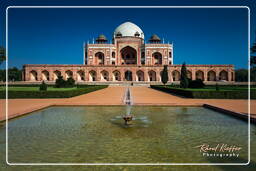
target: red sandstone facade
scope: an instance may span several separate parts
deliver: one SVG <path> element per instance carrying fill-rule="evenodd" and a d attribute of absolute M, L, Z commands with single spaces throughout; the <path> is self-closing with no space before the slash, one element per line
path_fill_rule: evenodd
<path fill-rule="evenodd" d="M 26 81 L 55 81 L 59 75 L 65 79 L 72 77 L 78 82 L 102 82 L 115 83 L 128 81 L 139 82 L 161 82 L 161 73 L 164 65 L 168 65 L 169 79 L 170 82 L 180 81 L 181 65 L 173 65 L 173 44 L 163 43 L 158 36 L 154 35 L 150 38 L 149 43 L 145 43 L 144 38 L 144 34 L 139 27 L 132 23 L 126 22 L 117 27 L 114 33 L 112 43 L 107 43 L 107 38 L 103 35 L 101 35 L 97 38 L 96 43 L 87 43 L 84 47 L 84 65 L 40 65 L 28 64 L 24 65 L 23 79 Z M 188 77 L 193 80 L 200 79 L 206 82 L 209 81 L 213 81 L 224 80 L 230 82 L 234 81 L 234 65 L 187 65 Z"/>

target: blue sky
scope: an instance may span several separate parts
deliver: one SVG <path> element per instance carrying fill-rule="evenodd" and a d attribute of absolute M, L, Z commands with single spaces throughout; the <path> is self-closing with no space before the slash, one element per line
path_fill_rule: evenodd
<path fill-rule="evenodd" d="M 100 34 L 106 35 L 109 40 L 111 40 L 114 29 L 120 24 L 126 21 L 130 21 L 136 24 L 143 30 L 147 41 L 152 34 L 157 34 L 160 38 L 164 38 L 165 42 L 174 42 L 174 64 L 180 64 L 184 62 L 188 64 L 234 64 L 236 68 L 247 68 L 248 45 L 247 38 L 247 9 L 167 9 L 69 9 L 30 9 L 9 9 L 9 67 L 16 66 L 21 68 L 23 64 L 83 64 L 83 42 L 91 41 Z M 59 5 L 100 5 L 98 4 L 76 4 L 64 3 L 67 1 L 59 1 Z M 25 1 L 19 4 L 15 3 L 11 5 L 29 5 L 30 1 Z M 252 30 L 256 24 L 252 21 Z M 38 3 L 30 5 L 46 5 Z M 132 5 L 130 4 L 115 4 L 118 5 Z M 99 4 L 102 5 L 114 5 L 112 4 Z M 211 4 L 202 4 L 205 5 L 213 5 Z M 81 1 L 73 1 L 77 3 Z"/>

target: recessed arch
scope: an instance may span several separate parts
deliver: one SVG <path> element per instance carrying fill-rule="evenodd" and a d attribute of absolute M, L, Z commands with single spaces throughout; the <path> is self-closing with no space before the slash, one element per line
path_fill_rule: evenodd
<path fill-rule="evenodd" d="M 49 76 L 49 72 L 47 70 L 43 70 L 42 73 L 42 80 L 45 81 L 49 81 L 50 80 Z"/>
<path fill-rule="evenodd" d="M 38 75 L 36 71 L 35 70 L 31 70 L 33 71 L 30 71 L 30 81 L 38 81 Z"/>
<path fill-rule="evenodd" d="M 189 70 L 187 70 L 187 78 L 192 80 L 192 72 Z"/>
<path fill-rule="evenodd" d="M 120 50 L 121 56 L 121 61 L 122 65 L 137 64 L 137 53 L 136 49 L 132 48 L 134 47 L 127 46 L 125 47 Z"/>
<path fill-rule="evenodd" d="M 65 73 L 65 75 L 66 79 L 71 78 L 73 78 L 73 72 L 71 70 L 67 70 Z"/>
<path fill-rule="evenodd" d="M 219 78 L 220 80 L 224 80 L 228 81 L 228 72 L 226 70 L 222 70 L 219 74 Z"/>
<path fill-rule="evenodd" d="M 136 77 L 137 77 L 136 81 L 145 81 L 144 76 L 144 72 L 140 70 L 136 72 Z"/>
<path fill-rule="evenodd" d="M 216 72 L 212 70 L 210 70 L 207 74 L 207 80 L 210 81 L 216 81 Z"/>
<path fill-rule="evenodd" d="M 85 72 L 83 70 L 79 70 L 78 72 L 77 70 L 77 81 L 85 81 Z"/>
<path fill-rule="evenodd" d="M 125 73 L 125 81 L 132 81 L 133 80 L 132 76 L 132 72 L 129 70 L 128 69 Z"/>
<path fill-rule="evenodd" d="M 180 81 L 180 72 L 176 70 L 175 69 L 172 73 L 173 81 Z"/>
<path fill-rule="evenodd" d="M 95 55 L 95 61 L 96 65 L 104 65 L 104 61 L 105 61 L 104 57 L 104 53 L 102 52 L 97 52 Z"/>
<path fill-rule="evenodd" d="M 200 79 L 200 80 L 204 81 L 204 72 L 200 70 L 196 71 L 196 80 Z"/>
<path fill-rule="evenodd" d="M 153 64 L 156 65 L 161 65 L 162 63 L 162 54 L 159 52 L 155 52 L 152 54 Z"/>
<path fill-rule="evenodd" d="M 149 77 L 149 81 L 156 81 L 156 72 L 152 70 L 148 72 Z"/>
<path fill-rule="evenodd" d="M 113 72 L 113 81 L 121 81 L 121 75 L 120 71 L 116 70 L 114 71 Z"/>
<path fill-rule="evenodd" d="M 109 81 L 109 74 L 106 70 L 102 70 L 104 71 L 101 71 L 101 81 Z"/>
<path fill-rule="evenodd" d="M 96 71 L 92 70 L 89 72 L 89 81 L 93 82 L 91 81 L 96 81 L 97 79 L 96 80 L 97 76 L 97 75 Z"/>

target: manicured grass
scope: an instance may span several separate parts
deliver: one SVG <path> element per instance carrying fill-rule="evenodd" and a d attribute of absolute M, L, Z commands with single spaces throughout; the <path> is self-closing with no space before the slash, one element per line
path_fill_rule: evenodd
<path fill-rule="evenodd" d="M 39 91 L 39 86 L 35 87 L 8 87 L 8 91 Z M 68 91 L 77 89 L 77 87 L 67 88 L 59 88 L 49 87 L 48 86 L 47 91 Z M 6 90 L 6 87 L 0 87 L 0 91 Z"/>
<path fill-rule="evenodd" d="M 41 91 L 39 90 L 39 86 L 33 86 L 23 87 L 17 86 L 19 87 L 11 86 L 13 87 L 8 87 L 8 97 L 9 99 L 26 98 L 32 99 L 35 98 L 67 98 L 76 96 L 84 94 L 98 90 L 108 87 L 107 85 L 84 85 L 80 86 L 71 88 L 54 88 L 53 86 L 49 86 L 47 90 L 48 91 Z M 5 87 L 0 87 L 0 99 L 4 99 L 6 96 L 6 92 Z"/>
<path fill-rule="evenodd" d="M 208 86 L 204 88 L 189 88 L 183 89 L 185 88 L 180 88 L 172 86 L 157 86 L 151 85 L 151 88 L 155 89 L 169 93 L 190 98 L 194 98 L 213 99 L 248 99 L 248 88 L 244 86 L 223 86 L 219 87 L 219 91 L 218 89 L 217 91 L 215 86 Z M 252 86 L 251 91 L 251 99 L 256 99 L 256 88 Z"/>

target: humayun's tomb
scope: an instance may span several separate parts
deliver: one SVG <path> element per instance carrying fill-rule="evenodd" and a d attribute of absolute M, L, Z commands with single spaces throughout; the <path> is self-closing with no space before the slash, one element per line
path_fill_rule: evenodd
<path fill-rule="evenodd" d="M 72 77 L 78 82 L 104 82 L 113 83 L 130 81 L 137 82 L 146 82 L 157 83 L 161 81 L 161 73 L 164 65 L 168 65 L 169 79 L 170 82 L 175 82 L 180 80 L 181 69 L 181 65 L 173 64 L 173 44 L 165 43 L 156 35 L 151 36 L 147 44 L 144 38 L 144 33 L 138 26 L 130 22 L 125 22 L 117 27 L 114 32 L 113 35 L 112 43 L 108 43 L 107 38 L 103 35 L 99 35 L 95 43 L 88 43 L 84 45 L 84 64 L 78 65 L 65 65 L 35 64 L 27 64 L 23 66 L 23 80 L 33 82 L 45 80 L 50 82 L 56 80 L 58 76 L 62 76 L 65 79 Z M 211 81 L 225 80 L 229 82 L 234 82 L 234 65 L 187 65 L 188 77 L 192 79 L 200 79 L 206 82 Z"/>

